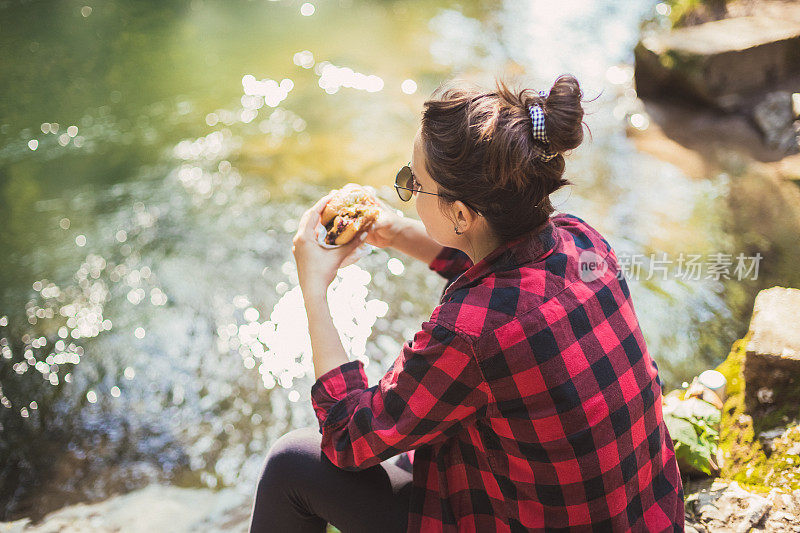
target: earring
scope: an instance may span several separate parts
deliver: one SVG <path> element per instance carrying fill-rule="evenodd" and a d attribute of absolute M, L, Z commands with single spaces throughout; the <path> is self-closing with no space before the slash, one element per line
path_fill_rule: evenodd
<path fill-rule="evenodd" d="M 456 226 L 454 226 L 454 230 L 457 235 L 461 235 L 463 232 L 459 231 L 458 227 Z"/>

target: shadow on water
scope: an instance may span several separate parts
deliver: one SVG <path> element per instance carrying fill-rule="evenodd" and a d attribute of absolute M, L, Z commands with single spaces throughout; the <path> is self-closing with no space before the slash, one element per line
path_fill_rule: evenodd
<path fill-rule="evenodd" d="M 96 6 L 31 2 L 0 7 L 0 50 L 4 67 L 0 105 L 0 388 L 0 518 L 34 517 L 71 502 L 100 499 L 157 481 L 213 488 L 254 483 L 268 445 L 288 428 L 315 423 L 307 397 L 313 380 L 305 321 L 289 244 L 301 212 L 328 189 L 350 180 L 374 185 L 388 202 L 413 214 L 413 206 L 399 205 L 388 182 L 407 159 L 423 100 L 445 79 L 456 76 L 487 83 L 495 73 L 522 74 L 539 89 L 563 72 L 575 72 L 589 98 L 599 95 L 586 116 L 594 137 L 572 155 L 567 170 L 575 186 L 553 200 L 559 209 L 582 217 L 604 234 L 619 255 L 763 252 L 762 275 L 756 281 L 629 279 L 647 343 L 670 387 L 721 359 L 746 325 L 756 289 L 776 283 L 797 284 L 793 240 L 797 227 L 785 214 L 797 207 L 745 171 L 721 171 L 698 178 L 636 149 L 626 130 L 647 127 L 632 88 L 632 51 L 642 18 L 651 15 L 654 2 L 576 0 L 554 14 L 545 1 L 495 3 L 342 1 L 322 4 L 305 17 L 295 1 L 109 2 Z M 343 272 L 335 287 L 336 320 L 348 352 L 364 360 L 373 383 L 435 306 L 443 280 L 397 253 L 378 250 Z"/>

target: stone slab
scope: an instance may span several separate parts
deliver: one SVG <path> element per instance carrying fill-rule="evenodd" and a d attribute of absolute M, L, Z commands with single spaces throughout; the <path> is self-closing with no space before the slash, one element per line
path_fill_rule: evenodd
<path fill-rule="evenodd" d="M 728 52 L 742 51 L 780 41 L 796 38 L 798 34 L 798 22 L 791 20 L 784 20 L 761 16 L 749 16 L 745 17 L 731 18 L 673 30 L 667 33 L 654 35 L 645 39 L 645 44 L 657 54 L 672 50 L 700 55 L 713 55 Z"/>
<path fill-rule="evenodd" d="M 745 396 L 748 408 L 754 415 L 765 414 L 784 405 L 800 402 L 800 290 L 792 288 L 773 287 L 762 291 L 757 295 L 748 334 L 750 338 L 747 345 L 743 372 L 745 383 Z"/>
<path fill-rule="evenodd" d="M 650 35 L 642 39 L 635 49 L 635 76 L 637 93 L 643 97 L 678 95 L 701 101 L 727 111 L 742 110 L 755 93 L 766 90 L 774 90 L 777 85 L 796 78 L 800 72 L 800 21 L 793 19 L 780 19 L 763 16 L 749 16 L 721 20 Z"/>
<path fill-rule="evenodd" d="M 769 355 L 800 361 L 800 290 L 792 288 L 773 287 L 759 292 L 755 300 L 753 313 L 750 324 L 751 337 L 746 348 L 747 352 Z"/>

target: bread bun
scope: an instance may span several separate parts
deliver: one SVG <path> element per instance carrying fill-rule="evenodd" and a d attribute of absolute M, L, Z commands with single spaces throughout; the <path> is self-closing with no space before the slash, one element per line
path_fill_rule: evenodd
<path fill-rule="evenodd" d="M 342 245 L 349 242 L 359 233 L 368 229 L 378 217 L 380 210 L 379 203 L 360 185 L 350 183 L 339 189 L 335 190 L 322 212 L 320 221 L 326 228 L 327 233 L 325 239 L 326 244 Z"/>

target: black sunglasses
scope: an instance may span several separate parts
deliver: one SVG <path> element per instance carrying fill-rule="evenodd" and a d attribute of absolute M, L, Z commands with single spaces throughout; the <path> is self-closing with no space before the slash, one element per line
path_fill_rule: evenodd
<path fill-rule="evenodd" d="M 401 200 L 405 202 L 409 201 L 415 193 L 419 192 L 425 194 L 439 195 L 436 193 L 429 193 L 418 189 L 415 185 L 415 180 L 409 163 L 409 164 L 402 167 L 396 175 L 395 188 Z"/>
<path fill-rule="evenodd" d="M 402 167 L 396 175 L 395 188 L 401 200 L 405 202 L 409 201 L 415 193 L 432 194 L 430 195 L 443 196 L 437 193 L 422 191 L 417 187 L 414 186 L 416 181 L 414 177 L 409 163 Z M 474 211 L 480 216 L 482 216 L 482 214 L 462 200 L 465 205 Z"/>

